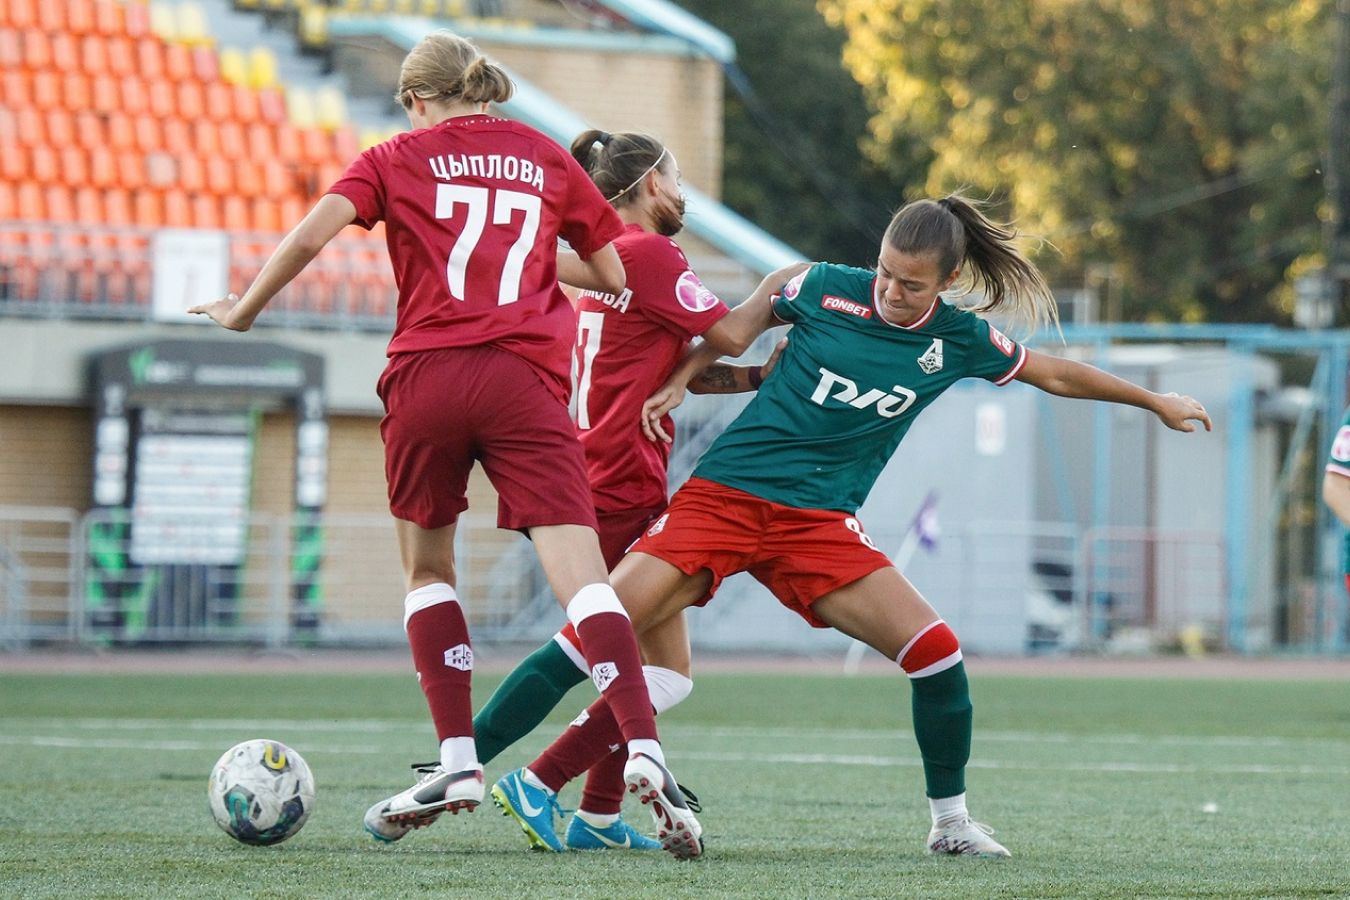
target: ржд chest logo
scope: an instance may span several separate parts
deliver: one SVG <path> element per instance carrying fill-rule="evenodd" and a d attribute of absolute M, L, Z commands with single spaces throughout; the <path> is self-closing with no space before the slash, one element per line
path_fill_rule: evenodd
<path fill-rule="evenodd" d="M 916 400 L 916 393 L 899 385 L 892 386 L 893 394 L 874 388 L 862 393 L 853 380 L 820 367 L 821 378 L 811 397 L 812 402 L 824 406 L 827 398 L 840 401 L 859 409 L 874 407 L 880 416 L 888 418 L 900 415 Z M 836 387 L 838 392 L 830 394 Z"/>

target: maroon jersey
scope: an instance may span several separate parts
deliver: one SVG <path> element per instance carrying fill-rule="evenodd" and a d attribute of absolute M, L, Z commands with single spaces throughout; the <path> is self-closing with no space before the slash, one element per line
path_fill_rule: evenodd
<path fill-rule="evenodd" d="M 641 404 L 664 382 L 683 355 L 691 337 L 702 334 L 729 311 L 726 305 L 700 282 L 679 247 L 670 239 L 630 225 L 614 243 L 627 271 L 627 288 L 618 296 L 590 291 L 581 292 L 577 305 L 576 344 L 573 362 L 573 417 L 585 451 L 597 512 L 663 506 L 667 500 L 666 468 L 671 445 L 647 440 L 640 431 Z M 663 425 L 673 437 L 673 424 L 667 416 Z"/>
<path fill-rule="evenodd" d="M 329 191 L 347 198 L 356 206 L 357 223 L 367 228 L 383 219 L 399 297 L 395 327 L 388 354 L 454 347 L 493 345 L 521 356 L 539 370 L 554 393 L 565 401 L 569 387 L 569 351 L 575 326 L 573 309 L 556 281 L 556 253 L 559 234 L 584 259 L 622 233 L 622 222 L 570 154 L 543 134 L 521 123 L 485 116 L 453 118 L 429 128 L 401 134 L 364 152 Z"/>

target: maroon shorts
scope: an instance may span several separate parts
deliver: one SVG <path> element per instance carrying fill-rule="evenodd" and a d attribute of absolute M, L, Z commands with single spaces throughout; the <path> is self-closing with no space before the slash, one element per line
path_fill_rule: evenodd
<path fill-rule="evenodd" d="M 499 495 L 498 527 L 518 530 L 547 525 L 574 524 L 597 527 L 583 450 L 566 409 L 527 362 L 510 352 L 489 346 L 408 352 L 392 357 L 376 388 L 386 410 L 379 429 L 384 443 L 391 514 L 427 529 L 449 526 L 467 506 L 466 489 L 473 463 L 478 460 Z"/>
<path fill-rule="evenodd" d="M 875 547 L 856 518 L 840 511 L 801 509 L 785 506 L 704 479 L 692 478 L 676 492 L 666 513 L 659 517 L 631 549 L 663 560 L 691 576 L 706 568 L 714 577 L 707 593 L 696 605 L 706 605 L 724 578 L 745 570 L 771 591 L 780 602 L 816 627 L 830 627 L 810 610 L 813 601 L 893 563 Z"/>
<path fill-rule="evenodd" d="M 602 553 L 607 570 L 613 571 L 628 549 L 667 507 L 663 506 L 652 508 L 640 508 L 619 511 L 597 512 L 598 532 Z"/>

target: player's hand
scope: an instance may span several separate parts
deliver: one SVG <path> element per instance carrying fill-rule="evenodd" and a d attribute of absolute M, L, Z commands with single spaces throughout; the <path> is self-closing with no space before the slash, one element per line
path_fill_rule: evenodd
<path fill-rule="evenodd" d="M 815 264 L 811 262 L 797 262 L 776 270 L 766 275 L 760 284 L 768 288 L 771 293 L 776 294 L 781 292 L 788 282 Z"/>
<path fill-rule="evenodd" d="M 1204 406 L 1191 397 L 1171 392 L 1159 396 L 1159 405 L 1156 411 L 1157 416 L 1171 429 L 1188 433 L 1195 432 L 1196 426 L 1192 422 L 1203 424 L 1206 431 L 1212 431 L 1212 421 Z"/>
<path fill-rule="evenodd" d="M 761 367 L 760 375 L 762 380 L 768 377 L 777 364 L 788 343 L 788 337 L 785 336 L 778 341 L 770 355 Z"/>
<path fill-rule="evenodd" d="M 210 303 L 194 306 L 188 309 L 187 313 L 206 315 L 226 329 L 243 332 L 249 330 L 253 319 L 234 313 L 240 301 L 240 297 L 234 293 L 229 293 L 225 297 Z"/>
<path fill-rule="evenodd" d="M 683 402 L 686 392 L 685 386 L 668 382 L 644 402 L 641 417 L 641 426 L 644 436 L 651 441 L 663 441 L 671 444 L 673 439 L 662 427 L 661 420 L 672 410 Z"/>

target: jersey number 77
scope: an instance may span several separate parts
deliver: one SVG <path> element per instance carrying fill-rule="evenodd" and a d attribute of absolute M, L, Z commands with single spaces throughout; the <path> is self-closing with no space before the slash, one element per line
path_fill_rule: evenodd
<path fill-rule="evenodd" d="M 516 302 L 520 295 L 520 285 L 526 259 L 535 243 L 541 215 L 541 200 L 538 196 L 510 190 L 444 183 L 437 185 L 436 214 L 438 219 L 452 218 L 458 205 L 467 205 L 467 214 L 463 228 L 457 236 L 448 257 L 446 269 L 450 293 L 456 300 L 465 301 L 466 274 L 473 253 L 483 235 L 490 208 L 493 226 L 510 225 L 517 210 L 524 214 L 519 235 L 508 251 L 503 262 L 497 300 L 499 306 Z"/>

